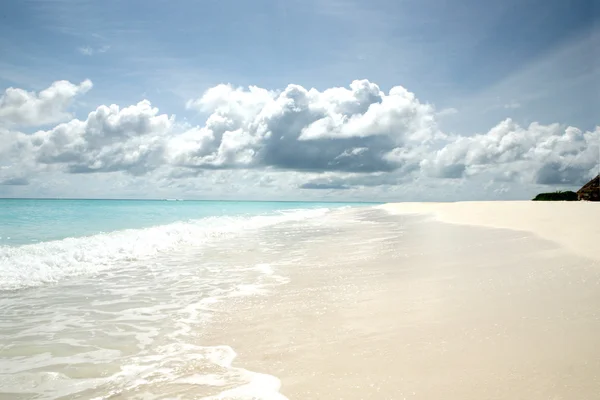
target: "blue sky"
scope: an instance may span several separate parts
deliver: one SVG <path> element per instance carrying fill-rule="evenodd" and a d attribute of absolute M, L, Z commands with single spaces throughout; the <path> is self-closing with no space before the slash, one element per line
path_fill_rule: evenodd
<path fill-rule="evenodd" d="M 422 103 L 432 103 L 440 114 L 437 123 L 444 132 L 467 136 L 485 132 L 508 116 L 523 126 L 535 121 L 544 124 L 558 123 L 592 131 L 597 126 L 600 86 L 600 7 L 596 1 L 532 0 L 489 2 L 473 0 L 367 1 L 350 0 L 152 1 L 27 0 L 4 2 L 0 14 L 0 88 L 14 87 L 38 92 L 59 79 L 77 83 L 89 78 L 94 88 L 71 105 L 75 116 L 82 119 L 99 105 L 116 103 L 123 107 L 147 99 L 163 113 L 176 115 L 178 120 L 202 125 L 208 114 L 186 109 L 186 101 L 202 96 L 206 90 L 223 82 L 245 87 L 253 85 L 271 90 L 283 90 L 289 83 L 322 90 L 344 86 L 357 79 L 367 79 L 386 91 L 399 84 L 415 94 Z"/>
<path fill-rule="evenodd" d="M 79 81 L 90 78 L 95 84 L 95 97 L 101 102 L 131 103 L 146 96 L 166 111 L 178 112 L 187 99 L 216 84 L 253 85 L 276 89 L 291 83 L 320 88 L 347 85 L 351 80 L 366 78 L 386 88 L 399 84 L 416 93 L 423 100 L 451 107 L 485 94 L 493 98 L 480 105 L 482 112 L 503 102 L 527 105 L 528 89 L 536 84 L 508 86 L 508 81 L 531 66 L 546 61 L 553 64 L 544 76 L 525 76 L 530 80 L 543 80 L 542 85 L 552 87 L 554 81 L 594 72 L 581 84 L 553 90 L 552 95 L 573 99 L 572 89 L 578 89 L 577 98 L 592 98 L 597 88 L 599 64 L 595 46 L 582 49 L 578 60 L 560 59 L 559 50 L 587 40 L 598 23 L 600 8 L 593 0 L 570 2 L 559 0 L 483 2 L 475 0 L 443 1 L 363 1 L 323 0 L 293 1 L 124 1 L 26 0 L 4 4 L 0 29 L 2 61 L 0 75 L 2 85 L 37 89 L 59 79 Z M 562 104 L 564 123 L 594 126 L 593 116 L 581 113 L 579 103 Z M 532 101 L 536 107 L 528 114 L 533 120 L 556 115 L 543 111 L 544 103 Z M 81 49 L 91 49 L 92 55 L 81 54 Z M 556 106 L 548 98 L 549 109 Z"/>

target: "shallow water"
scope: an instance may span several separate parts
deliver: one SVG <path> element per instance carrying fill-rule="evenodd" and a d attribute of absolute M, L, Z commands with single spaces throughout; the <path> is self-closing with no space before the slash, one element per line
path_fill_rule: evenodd
<path fill-rule="evenodd" d="M 352 223 L 352 214 L 345 209 L 310 207 L 303 209 L 273 211 L 269 214 L 204 218 L 199 220 L 14 246 L 0 248 L 0 356 L 0 398 L 25 399 L 212 398 L 285 399 L 279 392 L 280 381 L 275 377 L 231 366 L 236 356 L 234 343 L 206 344 L 203 334 L 209 328 L 214 332 L 213 320 L 233 317 L 247 299 L 269 293 L 272 288 L 289 282 L 278 271 L 282 265 L 293 266 L 301 255 L 287 249 L 287 243 L 319 240 L 338 223 Z"/>

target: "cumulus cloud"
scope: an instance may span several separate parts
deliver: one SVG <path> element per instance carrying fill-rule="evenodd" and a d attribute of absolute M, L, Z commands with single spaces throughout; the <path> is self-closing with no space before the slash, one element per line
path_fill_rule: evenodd
<path fill-rule="evenodd" d="M 174 118 L 158 113 L 158 109 L 151 106 L 150 102 L 145 100 L 137 104 L 121 109 L 118 105 L 101 106 L 89 114 L 86 120 L 82 121 L 76 119 L 59 125 L 49 131 L 41 131 L 20 138 L 38 163 L 63 166 L 68 172 L 79 173 L 124 171 L 136 175 L 141 175 L 164 164 L 164 153 L 166 136 L 171 129 Z"/>
<path fill-rule="evenodd" d="M 23 168 L 15 168 L 11 165 L 1 165 L 11 160 L 9 160 L 2 156 L 2 149 L 0 148 L 0 186 L 25 186 L 29 184 L 29 180 L 27 176 L 27 171 Z"/>
<path fill-rule="evenodd" d="M 30 92 L 17 88 L 8 88 L 0 98 L 0 124 L 8 125 L 39 126 L 54 123 L 72 118 L 72 115 L 66 111 L 76 96 L 85 93 L 92 88 L 92 81 L 86 80 L 77 85 L 67 81 L 56 81 L 49 87 L 39 92 Z"/>
<path fill-rule="evenodd" d="M 146 100 L 127 107 L 101 105 L 83 120 L 75 119 L 61 123 L 50 129 L 27 134 L 0 127 L 0 161 L 19 166 L 20 175 L 5 178 L 5 182 L 27 182 L 29 176 L 41 170 L 60 171 L 73 174 L 122 172 L 139 177 L 156 170 L 163 181 L 189 182 L 204 175 L 233 177 L 249 170 L 266 175 L 251 184 L 271 189 L 276 183 L 266 173 L 288 174 L 295 179 L 285 187 L 318 190 L 350 189 L 356 187 L 397 186 L 422 177 L 437 178 L 439 183 L 447 179 L 465 179 L 480 176 L 487 182 L 524 182 L 550 185 L 579 184 L 598 170 L 600 127 L 593 131 L 584 132 L 574 127 L 533 123 L 525 128 L 508 118 L 485 133 L 470 136 L 446 135 L 436 125 L 436 108 L 418 100 L 416 96 L 399 85 L 385 92 L 368 80 L 358 80 L 345 87 L 330 88 L 322 91 L 291 84 L 279 92 L 258 87 L 238 88 L 228 85 L 218 85 L 186 103 L 187 109 L 200 111 L 208 117 L 200 126 L 179 125 L 173 116 L 162 114 Z M 35 124 L 64 117 L 69 100 L 92 87 L 90 81 L 76 85 L 62 81 L 37 94 L 10 88 L 2 101 L 2 111 L 15 122 Z M 16 101 L 15 93 L 20 93 L 24 101 Z M 441 110 L 447 116 L 453 112 Z M 19 108 L 8 104 L 22 104 Z"/>
<path fill-rule="evenodd" d="M 207 91 L 203 96 L 187 103 L 188 108 L 195 108 L 210 114 L 205 125 L 187 132 L 171 143 L 170 152 L 174 164 L 194 168 L 243 168 L 265 167 L 304 171 L 327 171 L 360 172 L 391 171 L 399 167 L 394 158 L 389 156 L 394 150 L 430 141 L 438 134 L 432 106 L 420 103 L 414 94 L 399 86 L 392 88 L 386 95 L 377 85 L 366 80 L 352 82 L 349 88 L 333 88 L 322 91 L 291 85 L 279 92 L 253 87 L 247 89 L 235 88 L 230 85 L 220 85 Z"/>
<path fill-rule="evenodd" d="M 493 174 L 500 180 L 512 180 L 520 178 L 540 184 L 578 184 L 583 182 L 598 170 L 599 158 L 600 128 L 590 132 L 585 132 L 573 127 L 562 127 L 558 124 L 544 125 L 535 122 L 524 128 L 510 119 L 506 119 L 486 133 L 468 137 L 455 137 L 445 146 L 421 162 L 421 169 L 430 176 L 444 178 L 460 178 L 485 173 Z"/>

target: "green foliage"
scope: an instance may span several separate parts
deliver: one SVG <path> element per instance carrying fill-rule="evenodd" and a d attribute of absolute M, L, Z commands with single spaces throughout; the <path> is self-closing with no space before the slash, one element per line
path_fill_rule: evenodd
<path fill-rule="evenodd" d="M 578 199 L 577 193 L 570 191 L 555 191 L 557 192 L 545 193 L 541 193 L 536 196 L 532 201 L 577 201 Z"/>

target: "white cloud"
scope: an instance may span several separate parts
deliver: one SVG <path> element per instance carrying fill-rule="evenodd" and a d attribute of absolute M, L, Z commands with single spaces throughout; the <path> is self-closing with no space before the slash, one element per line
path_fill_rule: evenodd
<path fill-rule="evenodd" d="M 439 117 L 443 117 L 455 115 L 459 112 L 458 111 L 456 108 L 445 108 L 436 113 L 436 116 Z"/>
<path fill-rule="evenodd" d="M 459 197 L 458 186 L 448 186 L 446 178 L 459 179 L 463 182 L 480 179 L 483 192 L 500 193 L 494 182 L 500 182 L 503 194 L 510 192 L 509 184 L 547 185 L 578 184 L 598 170 L 600 127 L 590 133 L 557 124 L 543 125 L 535 122 L 524 128 L 511 119 L 506 119 L 485 133 L 472 136 L 446 135 L 437 127 L 435 107 L 420 102 L 414 94 L 399 85 L 386 93 L 373 83 L 363 80 L 354 82 L 348 87 L 331 88 L 321 91 L 292 84 L 279 92 L 256 87 L 236 88 L 230 85 L 218 85 L 208 90 L 200 97 L 187 102 L 186 107 L 207 114 L 206 122 L 196 127 L 177 123 L 174 116 L 162 114 L 146 100 L 124 108 L 114 105 L 98 107 L 83 120 L 73 119 L 46 130 L 25 134 L 6 128 L 0 129 L 0 161 L 11 167 L 0 178 L 5 185 L 25 185 L 40 173 L 65 174 L 100 173 L 111 174 L 121 172 L 138 177 L 145 175 L 144 183 L 154 178 L 161 189 L 198 191 L 198 183 L 222 186 L 235 180 L 235 193 L 243 193 L 245 189 L 261 194 L 266 191 L 325 189 L 326 193 L 339 188 L 354 195 L 355 188 L 389 188 L 412 184 L 424 194 L 430 185 L 454 189 Z M 39 111 L 21 112 L 33 126 L 49 119 L 41 110 L 52 110 L 53 118 L 64 117 L 65 109 L 55 105 L 57 88 L 70 88 L 71 97 L 91 87 L 91 82 L 86 81 L 78 86 L 67 82 L 58 82 L 36 95 L 24 91 L 28 107 Z"/>
<path fill-rule="evenodd" d="M 339 88 L 330 89 L 320 93 L 313 89 L 309 94 L 309 108 L 321 117 L 303 129 L 298 140 L 333 139 L 375 136 L 380 135 L 392 137 L 398 144 L 408 141 L 432 140 L 436 130 L 432 106 L 422 104 L 417 100 L 414 94 L 399 86 L 392 88 L 387 95 L 380 91 L 378 86 L 367 81 L 353 81 L 350 90 Z"/>
<path fill-rule="evenodd" d="M 67 81 L 56 81 L 49 87 L 37 93 L 33 92 L 29 92 L 18 88 L 8 88 L 0 98 L 0 124 L 9 125 L 37 126 L 54 123 L 71 118 L 73 116 L 66 111 L 76 96 L 85 93 L 93 87 L 91 80 L 86 80 L 77 85 Z"/>
<path fill-rule="evenodd" d="M 506 109 L 517 109 L 521 107 L 521 105 L 520 103 L 515 101 L 511 101 L 511 102 L 504 105 L 503 107 Z"/>
<path fill-rule="evenodd" d="M 598 171 L 599 159 L 600 127 L 592 132 L 585 132 L 573 127 L 562 127 L 558 124 L 544 125 L 532 123 L 525 129 L 510 119 L 506 119 L 486 133 L 468 137 L 456 137 L 444 147 L 421 162 L 421 168 L 431 176 L 437 177 L 458 178 L 486 173 L 490 174 L 500 180 L 512 180 L 518 178 L 541 184 L 577 184 L 583 182 Z"/>
<path fill-rule="evenodd" d="M 136 175 L 141 175 L 164 164 L 163 156 L 166 136 L 171 130 L 173 119 L 165 114 L 158 114 L 158 109 L 152 107 L 149 101 L 144 100 L 138 104 L 121 109 L 118 105 L 101 106 L 89 114 L 85 121 L 75 120 L 61 124 L 48 131 L 39 131 L 32 135 L 20 137 L 27 143 L 26 148 L 38 163 L 63 166 L 68 172 L 77 173 L 124 171 Z"/>
<path fill-rule="evenodd" d="M 82 47 L 79 47 L 78 50 L 81 54 L 89 56 L 93 55 L 94 51 L 90 46 L 86 46 Z"/>
<path fill-rule="evenodd" d="M 109 44 L 95 48 L 90 46 L 84 46 L 80 47 L 77 49 L 80 54 L 87 56 L 91 56 L 95 54 L 99 54 L 107 52 L 110 48 Z"/>
<path fill-rule="evenodd" d="M 220 85 L 207 91 L 202 97 L 188 101 L 187 106 L 210 114 L 205 125 L 188 131 L 171 144 L 170 153 L 174 164 L 182 166 L 201 168 L 270 167 L 290 170 L 323 171 L 332 170 L 354 172 L 390 171 L 397 167 L 387 154 L 403 146 L 414 146 L 434 139 L 439 133 L 435 124 L 433 107 L 419 102 L 414 95 L 402 87 L 394 87 L 386 94 L 370 81 L 353 81 L 349 88 L 333 88 L 321 91 L 314 89 L 308 90 L 298 85 L 290 85 L 280 93 L 250 86 L 247 90 Z"/>

